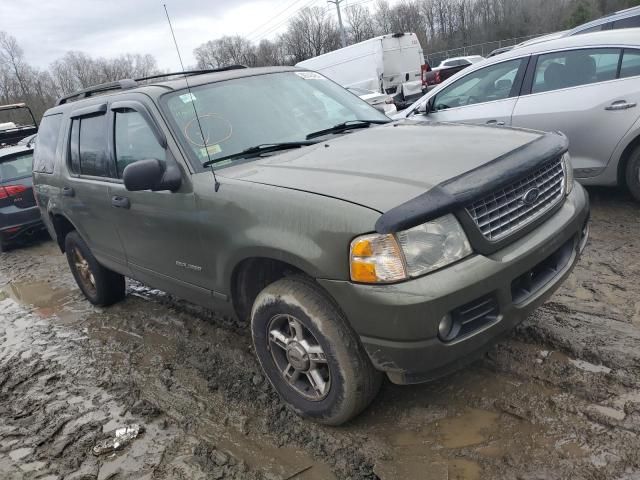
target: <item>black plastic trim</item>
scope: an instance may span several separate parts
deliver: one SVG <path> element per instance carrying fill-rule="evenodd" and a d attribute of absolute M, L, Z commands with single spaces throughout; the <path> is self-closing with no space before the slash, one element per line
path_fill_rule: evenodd
<path fill-rule="evenodd" d="M 378 233 L 391 233 L 411 228 L 434 219 L 445 214 L 463 210 L 464 206 L 472 201 L 507 185 L 533 171 L 544 163 L 565 153 L 568 149 L 568 139 L 560 133 L 547 133 L 528 143 L 485 164 L 439 184 L 423 194 L 386 212 L 377 220 L 375 228 Z M 513 242 L 513 236 L 508 239 Z M 523 231 L 530 231 L 529 227 Z"/>
<path fill-rule="evenodd" d="M 69 118 L 73 119 L 75 118 L 93 115 L 104 114 L 107 110 L 107 102 L 103 103 L 97 104 L 82 108 L 78 108 L 72 111 Z"/>

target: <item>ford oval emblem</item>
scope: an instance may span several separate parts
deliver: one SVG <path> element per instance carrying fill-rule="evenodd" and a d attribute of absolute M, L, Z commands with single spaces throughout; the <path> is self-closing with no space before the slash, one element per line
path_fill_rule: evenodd
<path fill-rule="evenodd" d="M 539 197 L 540 195 L 540 190 L 537 188 L 532 188 L 525 192 L 526 193 L 522 196 L 521 201 L 526 205 L 530 205 L 534 204 Z"/>

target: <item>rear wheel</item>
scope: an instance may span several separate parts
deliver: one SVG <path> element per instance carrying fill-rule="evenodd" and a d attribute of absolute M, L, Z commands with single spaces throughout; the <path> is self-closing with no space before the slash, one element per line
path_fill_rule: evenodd
<path fill-rule="evenodd" d="M 626 166 L 625 177 L 626 184 L 632 196 L 638 201 L 640 201 L 640 147 L 637 147 L 631 154 Z"/>
<path fill-rule="evenodd" d="M 254 344 L 257 355 L 265 373 L 280 396 L 296 413 L 324 424 L 337 425 L 344 423 L 367 407 L 379 390 L 383 374 L 374 369 L 357 336 L 333 301 L 313 282 L 303 277 L 292 277 L 279 280 L 266 287 L 258 296 L 254 304 L 251 317 Z"/>
<path fill-rule="evenodd" d="M 125 296 L 125 277 L 110 270 L 99 264 L 82 238 L 75 231 L 69 233 L 65 239 L 65 249 L 68 262 L 73 275 L 79 287 L 90 302 L 98 306 L 107 306 L 122 300 Z"/>

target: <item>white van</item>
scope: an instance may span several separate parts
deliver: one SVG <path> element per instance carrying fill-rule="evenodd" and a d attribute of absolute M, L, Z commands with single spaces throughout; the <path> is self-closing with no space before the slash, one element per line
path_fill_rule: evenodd
<path fill-rule="evenodd" d="M 399 108 L 403 108 L 407 104 L 421 96 L 423 88 L 422 76 L 423 66 L 425 64 L 423 50 L 415 33 L 398 33 L 380 36 L 331 52 L 300 62 L 296 66 L 310 69 L 321 73 L 346 88 L 362 88 L 392 95 Z"/>

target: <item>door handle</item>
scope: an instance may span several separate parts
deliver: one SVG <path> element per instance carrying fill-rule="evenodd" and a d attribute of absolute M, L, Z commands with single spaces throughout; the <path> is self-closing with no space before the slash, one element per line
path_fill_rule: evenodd
<path fill-rule="evenodd" d="M 489 125 L 504 126 L 505 124 L 505 122 L 504 121 L 490 120 L 485 123 Z"/>
<path fill-rule="evenodd" d="M 73 189 L 73 188 L 67 186 L 62 188 L 62 195 L 66 197 L 73 197 L 75 196 L 75 192 Z"/>
<path fill-rule="evenodd" d="M 117 196 L 113 196 L 111 200 L 111 203 L 113 207 L 118 208 L 129 209 L 130 207 L 130 202 L 128 198 L 127 197 Z"/>
<path fill-rule="evenodd" d="M 614 102 L 610 105 L 606 107 L 605 106 L 605 110 L 610 111 L 617 111 L 624 110 L 636 107 L 638 105 L 635 103 L 629 103 L 624 100 L 619 100 L 621 101 L 616 101 Z"/>

